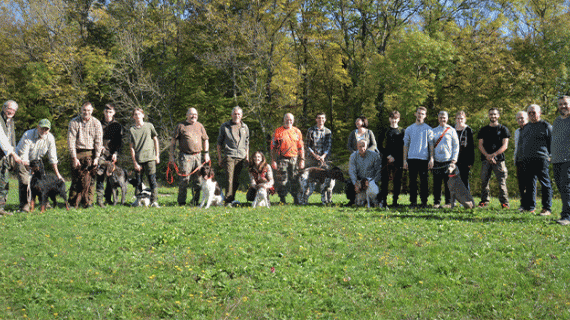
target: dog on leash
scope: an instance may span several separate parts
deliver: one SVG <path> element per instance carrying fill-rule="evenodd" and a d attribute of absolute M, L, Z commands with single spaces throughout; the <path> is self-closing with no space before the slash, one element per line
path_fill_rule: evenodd
<path fill-rule="evenodd" d="M 355 185 L 356 196 L 355 199 L 355 205 L 360 206 L 375 207 L 379 205 L 377 199 L 378 187 L 374 181 L 365 178 L 357 181 Z"/>
<path fill-rule="evenodd" d="M 266 188 L 259 188 L 257 190 L 255 198 L 252 204 L 253 209 L 254 208 L 259 207 L 265 207 L 270 208 L 270 203 L 267 190 Z"/>
<path fill-rule="evenodd" d="M 48 203 L 48 199 L 52 199 L 54 209 L 57 205 L 56 197 L 58 195 L 64 199 L 66 209 L 69 210 L 69 205 L 66 190 L 65 182 L 52 174 L 46 174 L 44 168 L 42 160 L 32 160 L 30 164 L 31 173 L 32 175 L 30 184 L 31 194 L 30 208 L 33 212 L 35 205 L 35 200 L 38 196 L 42 214 L 45 210 Z"/>
<path fill-rule="evenodd" d="M 314 191 L 317 185 L 321 185 L 321 200 L 323 204 L 328 204 L 332 203 L 332 192 L 334 188 L 336 179 L 342 182 L 345 182 L 344 176 L 340 168 L 334 166 L 332 169 L 328 169 L 320 167 L 311 167 L 303 170 L 299 175 L 299 183 L 301 189 L 298 196 L 299 204 L 307 204 L 310 196 Z"/>
<path fill-rule="evenodd" d="M 220 187 L 218 183 L 215 179 L 214 172 L 210 165 L 206 165 L 199 169 L 198 177 L 198 181 L 201 189 L 202 195 L 202 200 L 199 207 L 207 209 L 212 205 L 218 206 L 223 205 L 224 198 Z"/>
<path fill-rule="evenodd" d="M 71 188 L 73 188 L 76 193 L 75 197 L 68 200 L 73 204 L 77 209 L 82 202 L 86 208 L 89 200 L 89 194 L 91 187 L 92 180 L 95 178 L 97 171 L 97 165 L 93 165 L 90 156 L 81 160 L 80 161 L 80 166 L 78 170 L 80 177 L 79 184 L 72 185 Z"/>
<path fill-rule="evenodd" d="M 110 204 L 117 205 L 118 201 L 118 188 L 122 189 L 121 190 L 121 204 L 124 205 L 127 191 L 128 183 L 128 174 L 126 170 L 122 168 L 118 167 L 111 161 L 104 161 L 104 163 L 100 164 L 97 171 L 97 175 L 105 175 L 107 178 L 107 184 L 105 190 L 105 198 L 107 203 Z"/>
<path fill-rule="evenodd" d="M 455 164 L 451 162 L 447 171 L 449 177 L 448 182 L 448 187 L 450 192 L 451 204 L 452 209 L 455 205 L 455 200 L 457 200 L 466 208 L 473 208 L 475 204 L 474 200 L 470 192 L 465 185 L 461 179 L 459 174 L 459 170 Z"/>
<path fill-rule="evenodd" d="M 147 187 L 146 186 L 142 181 L 141 184 L 141 192 L 137 195 L 135 197 L 135 201 L 130 205 L 133 207 L 137 207 L 142 206 L 147 207 L 150 205 L 151 189 Z M 132 179 L 128 179 L 128 183 L 132 185 L 136 188 L 137 188 L 137 182 L 136 178 L 130 178 Z"/>

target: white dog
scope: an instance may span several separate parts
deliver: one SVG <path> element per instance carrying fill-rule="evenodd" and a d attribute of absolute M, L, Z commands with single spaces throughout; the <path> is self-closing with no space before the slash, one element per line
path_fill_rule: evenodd
<path fill-rule="evenodd" d="M 255 199 L 252 204 L 252 207 L 255 208 L 259 206 L 260 207 L 265 207 L 269 208 L 270 206 L 270 202 L 268 198 L 267 188 L 259 188 L 257 191 Z"/>
<path fill-rule="evenodd" d="M 355 186 L 357 187 L 357 191 L 356 195 L 355 202 L 357 206 L 363 206 L 366 204 L 369 209 L 372 203 L 373 207 L 382 205 L 377 203 L 377 196 L 379 192 L 379 189 L 377 185 L 374 180 L 361 179 L 357 181 Z"/>
<path fill-rule="evenodd" d="M 204 166 L 200 169 L 198 178 L 201 189 L 202 195 L 202 201 L 199 207 L 207 209 L 212 205 L 218 206 L 223 205 L 224 198 L 220 186 L 214 178 L 214 173 L 213 169 L 209 166 Z"/>
<path fill-rule="evenodd" d="M 150 204 L 151 189 L 147 188 L 145 184 L 141 182 L 141 187 L 142 191 L 138 194 L 140 195 L 135 196 L 135 200 L 131 205 L 131 206 L 136 207 L 143 206 L 148 207 Z M 130 179 L 129 182 L 130 183 L 134 185 L 135 181 L 134 179 Z"/>

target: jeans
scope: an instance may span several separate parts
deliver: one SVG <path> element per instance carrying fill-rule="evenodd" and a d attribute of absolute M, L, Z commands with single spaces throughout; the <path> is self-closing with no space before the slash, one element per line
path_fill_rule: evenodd
<path fill-rule="evenodd" d="M 393 163 L 387 163 L 387 161 L 384 161 L 385 165 L 383 165 L 381 177 L 381 191 L 379 195 L 379 199 L 382 203 L 386 203 L 387 199 L 390 176 L 394 177 L 393 178 L 393 203 L 397 203 L 401 189 L 402 179 L 402 175 L 403 171 L 400 163 L 398 166 Z"/>
<path fill-rule="evenodd" d="M 417 177 L 419 174 L 420 182 L 420 194 L 421 202 L 423 205 L 427 204 L 429 191 L 428 188 L 428 160 L 412 159 L 408 159 L 409 180 L 410 194 L 410 201 L 412 205 L 418 204 L 417 203 L 418 188 L 417 181 Z"/>
<path fill-rule="evenodd" d="M 542 210 L 551 210 L 552 200 L 552 187 L 549 172 L 549 161 L 545 159 L 525 159 L 520 162 L 522 162 L 522 169 L 524 172 L 523 178 L 525 189 L 526 189 L 527 199 L 526 203 L 527 207 L 522 207 L 527 210 L 533 210 L 536 206 L 536 198 L 535 196 L 537 191 L 536 180 L 540 183 L 542 194 Z"/>
<path fill-rule="evenodd" d="M 562 204 L 561 219 L 565 219 L 570 220 L 570 162 L 565 162 L 561 163 L 554 163 L 553 166 L 554 172 L 554 176 L 559 192 L 560 192 Z"/>
<path fill-rule="evenodd" d="M 491 173 L 494 172 L 498 180 L 500 189 L 499 200 L 502 204 L 508 205 L 509 202 L 508 197 L 508 192 L 507 188 L 506 181 L 508 175 L 508 171 L 504 161 L 501 161 L 495 164 L 490 163 L 486 160 L 482 160 L 481 177 L 482 182 L 481 187 L 481 202 L 490 202 L 490 193 L 489 182 L 491 177 Z"/>
<path fill-rule="evenodd" d="M 525 210 L 529 210 L 534 209 L 533 200 L 536 196 L 536 187 L 532 190 L 527 190 L 525 183 L 525 178 L 523 173 L 524 171 L 524 167 L 522 162 L 518 161 L 516 165 L 518 184 L 519 191 L 521 200 L 521 207 Z M 536 185 L 536 178 L 535 176 L 531 185 Z"/>

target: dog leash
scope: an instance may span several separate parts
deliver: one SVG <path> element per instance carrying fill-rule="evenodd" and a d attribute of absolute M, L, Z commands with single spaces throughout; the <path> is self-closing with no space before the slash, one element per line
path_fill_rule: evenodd
<path fill-rule="evenodd" d="M 176 164 L 175 162 L 171 161 L 168 162 L 166 175 L 166 179 L 169 184 L 172 184 L 174 181 L 174 176 L 172 173 L 173 170 L 171 168 L 173 166 L 174 170 L 178 176 L 182 177 L 186 177 L 190 176 L 195 173 L 199 170 L 206 164 L 211 164 L 211 160 L 209 160 L 204 162 L 191 172 L 192 173 L 186 174 L 180 173 L 179 169 Z"/>

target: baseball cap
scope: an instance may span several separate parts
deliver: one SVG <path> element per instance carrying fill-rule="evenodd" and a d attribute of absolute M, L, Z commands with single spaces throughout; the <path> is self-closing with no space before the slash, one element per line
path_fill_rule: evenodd
<path fill-rule="evenodd" d="M 38 126 L 42 128 L 46 128 L 51 129 L 51 124 L 49 120 L 47 119 L 41 119 L 38 124 Z"/>

